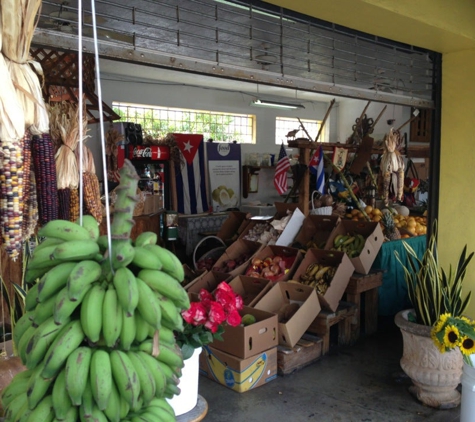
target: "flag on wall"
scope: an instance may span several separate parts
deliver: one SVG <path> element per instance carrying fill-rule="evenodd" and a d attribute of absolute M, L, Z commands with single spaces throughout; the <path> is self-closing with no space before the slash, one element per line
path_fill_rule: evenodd
<path fill-rule="evenodd" d="M 279 194 L 281 195 L 287 191 L 287 173 L 290 167 L 290 162 L 285 150 L 283 143 L 282 142 L 281 146 L 276 167 L 274 179 L 274 185 Z"/>
<path fill-rule="evenodd" d="M 324 194 L 325 181 L 324 164 L 323 150 L 322 145 L 316 150 L 311 159 L 309 163 L 309 168 L 310 172 L 316 176 L 316 190 L 322 194 Z"/>
<path fill-rule="evenodd" d="M 173 134 L 175 140 L 185 160 L 184 168 L 176 164 L 176 191 L 178 208 L 177 211 L 183 214 L 196 214 L 208 211 L 208 204 L 206 186 L 205 147 L 204 146 L 203 135 L 195 134 Z"/>

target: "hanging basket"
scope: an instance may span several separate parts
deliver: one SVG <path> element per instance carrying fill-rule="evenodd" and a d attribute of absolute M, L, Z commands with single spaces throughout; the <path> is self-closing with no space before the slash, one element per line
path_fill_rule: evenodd
<path fill-rule="evenodd" d="M 327 206 L 316 208 L 315 207 L 314 199 L 314 195 L 319 192 L 315 190 L 315 191 L 312 192 L 311 201 L 312 209 L 310 212 L 311 215 L 331 215 L 333 211 L 333 207 L 331 206 Z"/>
<path fill-rule="evenodd" d="M 207 236 L 200 241 L 196 246 L 193 253 L 193 260 L 194 268 L 198 271 L 197 262 L 201 260 L 210 258 L 216 260 L 223 254 L 226 249 L 226 246 L 223 240 L 216 236 Z M 208 251 L 203 254 L 202 252 L 206 250 Z M 199 257 L 197 260 L 197 256 Z"/>

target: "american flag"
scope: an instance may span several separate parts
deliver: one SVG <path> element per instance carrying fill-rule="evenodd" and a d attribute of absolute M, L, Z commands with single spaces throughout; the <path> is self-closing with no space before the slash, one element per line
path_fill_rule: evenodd
<path fill-rule="evenodd" d="M 316 150 L 309 163 L 309 168 L 310 172 L 316 176 L 316 190 L 322 194 L 324 194 L 325 179 L 324 166 L 323 148 L 320 144 L 320 147 Z"/>
<path fill-rule="evenodd" d="M 287 173 L 290 167 L 290 162 L 288 158 L 283 144 L 281 144 L 278 160 L 275 173 L 274 180 L 274 185 L 279 194 L 281 195 L 287 191 Z"/>

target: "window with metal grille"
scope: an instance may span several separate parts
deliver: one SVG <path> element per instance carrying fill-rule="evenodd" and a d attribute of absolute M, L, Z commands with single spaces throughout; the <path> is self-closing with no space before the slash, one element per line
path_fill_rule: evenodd
<path fill-rule="evenodd" d="M 299 137 L 307 138 L 306 134 L 301 128 L 298 119 L 293 118 L 281 117 L 276 117 L 276 144 L 280 145 L 282 143 L 287 144 L 287 140 L 292 140 Z M 311 139 L 314 140 L 321 126 L 321 122 L 316 120 L 312 120 L 300 119 L 306 130 L 313 138 Z M 325 129 L 323 129 L 319 139 L 321 142 L 324 138 L 324 133 Z"/>
<path fill-rule="evenodd" d="M 236 114 L 202 110 L 183 109 L 113 102 L 113 109 L 121 117 L 120 122 L 131 122 L 141 124 L 145 136 L 149 135 L 155 138 L 163 137 L 168 133 L 196 133 L 203 134 L 206 139 L 212 139 L 217 142 L 255 143 L 255 115 Z"/>

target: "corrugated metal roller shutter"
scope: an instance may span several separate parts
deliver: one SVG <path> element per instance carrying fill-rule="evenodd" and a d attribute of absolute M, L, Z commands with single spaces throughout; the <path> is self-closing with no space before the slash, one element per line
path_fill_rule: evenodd
<path fill-rule="evenodd" d="M 214 0 L 96 0 L 96 7 L 101 56 L 217 76 L 288 87 L 299 89 L 421 107 L 433 107 L 434 75 L 434 53 L 354 31 L 275 7 L 262 2 Z M 59 4 L 55 1 L 44 0 L 42 13 L 34 40 L 34 44 L 60 48 L 77 49 L 77 1 Z M 87 51 L 93 48 L 90 39 L 92 32 L 90 11 L 84 11 L 84 45 Z"/>

